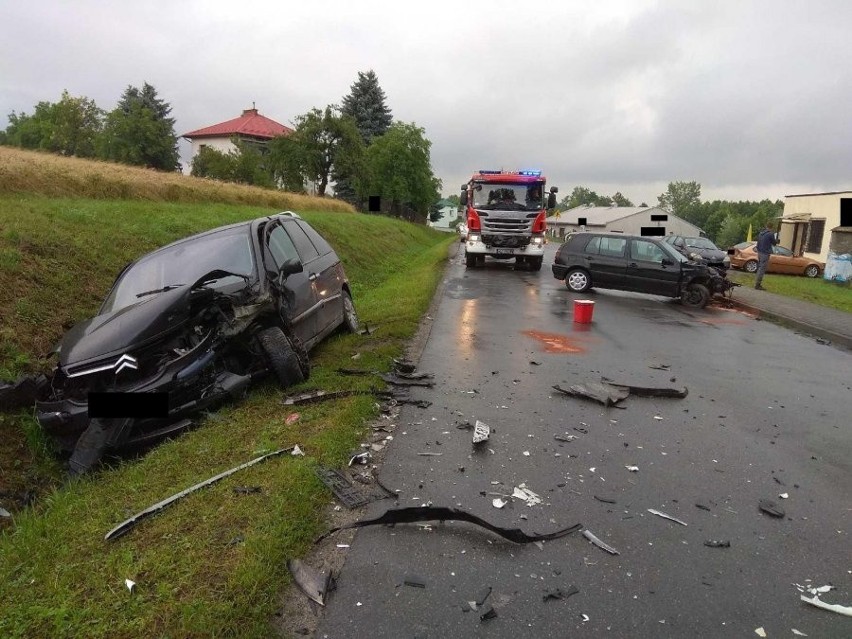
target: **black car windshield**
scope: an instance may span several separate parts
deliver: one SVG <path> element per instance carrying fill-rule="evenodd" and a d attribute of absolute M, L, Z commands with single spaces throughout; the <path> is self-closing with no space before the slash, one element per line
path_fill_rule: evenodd
<path fill-rule="evenodd" d="M 473 189 L 473 208 L 484 210 L 540 210 L 543 206 L 543 183 L 537 182 L 526 184 L 492 183 L 476 183 Z"/>
<path fill-rule="evenodd" d="M 714 243 L 707 238 L 697 237 L 693 237 L 691 238 L 684 238 L 686 246 L 694 248 L 707 249 L 718 250 Z"/>
<path fill-rule="evenodd" d="M 678 262 L 689 262 L 688 258 L 681 253 L 675 249 L 669 244 L 665 242 L 660 242 L 659 245 L 668 255 Z"/>
<path fill-rule="evenodd" d="M 254 260 L 247 226 L 221 231 L 186 241 L 174 246 L 160 250 L 142 258 L 122 275 L 103 304 L 100 313 L 114 312 L 137 302 L 142 298 L 182 285 L 190 285 L 206 274 L 217 269 L 251 277 L 255 274 Z M 235 276 L 225 276 L 209 284 L 218 288 L 244 280 Z"/>

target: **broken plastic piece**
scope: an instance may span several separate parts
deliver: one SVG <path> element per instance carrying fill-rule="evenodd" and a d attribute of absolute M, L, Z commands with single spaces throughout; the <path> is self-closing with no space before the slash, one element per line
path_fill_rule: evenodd
<path fill-rule="evenodd" d="M 411 523 L 430 521 L 464 521 L 484 528 L 510 541 L 520 544 L 557 539 L 580 530 L 582 526 L 578 524 L 549 533 L 528 535 L 519 529 L 510 529 L 497 526 L 477 516 L 460 509 L 447 507 L 423 506 L 388 510 L 377 518 L 358 521 L 332 529 L 316 541 L 320 541 L 326 537 L 341 530 L 376 525 Z"/>
<path fill-rule="evenodd" d="M 290 413 L 285 419 L 285 424 L 287 425 L 291 425 L 299 421 L 300 417 L 301 417 L 299 413 Z"/>
<path fill-rule="evenodd" d="M 333 493 L 338 500 L 347 508 L 351 510 L 362 506 L 377 500 L 385 498 L 388 495 L 380 494 L 377 491 L 369 493 L 363 492 L 350 482 L 347 477 L 337 470 L 324 467 L 318 467 L 316 473 L 319 478 Z"/>
<path fill-rule="evenodd" d="M 575 586 L 572 585 L 565 590 L 558 588 L 551 590 L 546 590 L 542 598 L 544 602 L 551 599 L 556 600 L 568 599 L 569 597 L 579 593 L 579 589 Z"/>
<path fill-rule="evenodd" d="M 278 456 L 293 450 L 292 448 L 285 448 L 263 455 L 192 486 L 141 511 L 109 531 L 105 536 L 105 540 L 114 539 L 125 534 L 142 520 L 162 510 L 176 501 L 202 488 L 217 482 L 226 477 L 240 470 L 250 467 L 271 457 Z"/>
<path fill-rule="evenodd" d="M 348 466 L 350 467 L 354 464 L 366 464 L 371 457 L 369 450 L 365 452 L 353 455 L 348 462 Z"/>
<path fill-rule="evenodd" d="M 482 606 L 488 598 L 492 591 L 492 587 L 488 586 L 482 589 L 478 592 L 474 601 L 478 606 Z"/>
<path fill-rule="evenodd" d="M 491 430 L 489 426 L 483 422 L 477 420 L 474 427 L 472 442 L 475 445 L 486 441 L 489 439 Z"/>
<path fill-rule="evenodd" d="M 779 498 L 784 499 L 788 499 L 789 496 L 788 493 L 781 493 L 783 494 L 779 494 Z"/>
<path fill-rule="evenodd" d="M 707 506 L 701 503 L 695 503 L 695 506 L 700 509 L 707 511 L 711 511 L 710 507 Z"/>
<path fill-rule="evenodd" d="M 298 445 L 295 445 L 292 450 L 290 454 L 292 455 L 290 456 L 305 456 L 305 454 Z"/>
<path fill-rule="evenodd" d="M 501 498 L 496 498 L 492 500 L 492 505 L 496 508 L 500 509 L 504 507 L 508 502 L 506 501 Z"/>
<path fill-rule="evenodd" d="M 728 548 L 731 546 L 731 542 L 728 540 L 721 541 L 713 540 L 708 540 L 704 542 L 704 545 L 708 547 L 719 548 Z"/>
<path fill-rule="evenodd" d="M 759 637 L 763 637 L 763 638 L 767 637 L 766 633 L 763 627 L 759 627 L 755 629 L 755 635 L 756 633 Z"/>
<path fill-rule="evenodd" d="M 567 443 L 572 441 L 577 438 L 575 437 L 577 436 L 570 435 L 566 436 L 560 435 L 554 435 L 554 440 Z"/>
<path fill-rule="evenodd" d="M 404 373 L 413 373 L 416 369 L 416 365 L 412 362 L 402 359 L 396 359 L 396 357 L 393 361 L 395 370 Z"/>
<path fill-rule="evenodd" d="M 128 590 L 132 593 L 133 593 L 136 583 L 133 581 L 129 579 L 125 579 L 125 584 Z"/>
<path fill-rule="evenodd" d="M 376 329 L 371 327 L 365 322 L 364 328 L 359 330 L 358 333 L 360 335 L 372 335 L 375 331 Z"/>
<path fill-rule="evenodd" d="M 688 526 L 685 522 L 663 512 L 653 509 L 647 509 L 647 512 L 663 518 L 667 519 L 684 526 Z"/>
<path fill-rule="evenodd" d="M 325 600 L 331 581 L 331 575 L 324 572 L 317 571 L 298 559 L 292 559 L 288 561 L 288 568 L 296 584 L 302 591 L 307 596 L 321 606 L 325 606 Z"/>
<path fill-rule="evenodd" d="M 585 538 L 598 547 L 612 555 L 618 555 L 620 554 L 616 549 L 602 541 L 587 529 L 584 529 L 582 533 Z"/>
<path fill-rule="evenodd" d="M 490 604 L 486 609 L 485 608 L 480 616 L 481 621 L 485 621 L 493 619 L 497 617 L 497 613 Z"/>
<path fill-rule="evenodd" d="M 666 387 L 651 387 L 639 386 L 615 381 L 602 376 L 602 381 L 612 386 L 627 389 L 630 394 L 643 397 L 655 397 L 684 398 L 688 396 L 688 389 L 685 387 L 681 389 Z"/>
<path fill-rule="evenodd" d="M 638 466 L 634 466 L 628 465 L 624 467 L 631 472 L 638 472 L 639 468 Z"/>
<path fill-rule="evenodd" d="M 809 636 L 807 634 L 803 633 L 798 630 L 794 628 L 791 628 L 792 633 L 797 636 L 801 636 L 805 637 Z"/>
<path fill-rule="evenodd" d="M 781 518 L 785 516 L 786 512 L 773 501 L 766 499 L 760 499 L 758 504 L 761 511 L 769 515 L 777 518 Z"/>
<path fill-rule="evenodd" d="M 253 494 L 261 492 L 261 486 L 235 486 L 233 489 L 234 492 L 238 494 Z"/>
<path fill-rule="evenodd" d="M 538 495 L 527 488 L 524 483 L 519 486 L 514 488 L 512 497 L 520 499 L 526 502 L 526 504 L 530 507 L 541 503 L 542 501 L 539 495 Z"/>
<path fill-rule="evenodd" d="M 617 503 L 615 499 L 608 498 L 597 496 L 599 495 L 594 495 L 594 499 L 595 499 L 601 502 L 611 504 L 615 504 Z"/>
<path fill-rule="evenodd" d="M 571 385 L 567 390 L 556 384 L 552 388 L 561 393 L 571 396 L 594 400 L 606 406 L 616 406 L 617 403 L 625 399 L 630 395 L 628 389 L 616 387 L 606 383 L 592 382 L 584 384 L 577 384 Z"/>
<path fill-rule="evenodd" d="M 398 375 L 386 374 L 379 376 L 387 383 L 396 386 L 407 386 L 432 387 L 434 386 L 434 381 L 427 379 L 410 379 L 402 377 Z"/>
<path fill-rule="evenodd" d="M 0 517 L 3 517 L 8 518 L 12 516 L 10 512 L 4 508 L 0 507 Z"/>
<path fill-rule="evenodd" d="M 844 606 L 836 604 L 829 604 L 821 601 L 817 595 L 811 598 L 804 595 L 800 595 L 800 599 L 805 602 L 822 609 L 830 611 L 847 616 L 852 617 L 852 606 Z"/>
<path fill-rule="evenodd" d="M 365 395 L 374 394 L 373 391 L 352 390 L 330 391 L 317 390 L 292 396 L 288 396 L 283 399 L 283 404 L 289 406 L 316 402 L 356 395 Z"/>
<path fill-rule="evenodd" d="M 425 589 L 426 585 L 425 580 L 421 577 L 417 575 L 409 574 L 404 579 L 404 585 L 417 588 Z"/>

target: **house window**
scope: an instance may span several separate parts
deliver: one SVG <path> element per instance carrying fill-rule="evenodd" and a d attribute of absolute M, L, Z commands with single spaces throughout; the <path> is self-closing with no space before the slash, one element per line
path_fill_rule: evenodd
<path fill-rule="evenodd" d="M 805 247 L 805 252 L 816 253 L 821 253 L 825 224 L 825 219 L 821 220 L 811 220 L 808 226 L 808 232 Z"/>

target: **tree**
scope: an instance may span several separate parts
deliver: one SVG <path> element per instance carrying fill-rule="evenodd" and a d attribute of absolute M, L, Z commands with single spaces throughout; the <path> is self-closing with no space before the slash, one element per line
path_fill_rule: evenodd
<path fill-rule="evenodd" d="M 368 146 L 375 138 L 385 134 L 393 122 L 391 111 L 385 102 L 386 97 L 384 92 L 379 85 L 377 77 L 373 70 L 366 72 L 359 72 L 356 81 L 351 85 L 349 94 L 343 98 L 341 110 L 342 114 L 350 117 L 355 123 L 365 145 Z M 336 174 L 332 176 L 335 181 L 335 196 L 353 204 L 358 204 L 358 199 L 354 185 L 345 176 Z"/>
<path fill-rule="evenodd" d="M 102 127 L 103 111 L 99 109 L 93 100 L 83 97 L 72 97 L 65 89 L 58 103 L 43 102 L 37 103 L 32 117 L 22 112 L 19 116 L 13 112 L 9 115 L 9 125 L 4 136 L 6 144 L 33 149 L 41 149 L 66 155 L 72 155 L 80 157 L 93 157 L 95 153 L 95 140 Z"/>
<path fill-rule="evenodd" d="M 103 133 L 99 141 L 99 154 L 102 158 L 134 165 L 138 165 L 168 171 L 176 170 L 179 166 L 179 158 L 173 118 L 167 117 L 171 111 L 170 105 L 157 97 L 155 88 L 145 82 L 141 91 L 129 85 L 120 99 L 116 108 L 107 115 Z"/>
<path fill-rule="evenodd" d="M 735 214 L 731 214 L 726 217 L 722 223 L 716 238 L 716 244 L 721 247 L 727 247 L 738 243 L 744 240 L 746 235 L 748 223 L 748 219 Z"/>
<path fill-rule="evenodd" d="M 614 203 L 611 198 L 599 195 L 595 192 L 588 188 L 576 185 L 569 196 L 564 197 L 556 207 L 557 211 L 562 211 L 584 205 L 601 206 L 610 206 Z"/>
<path fill-rule="evenodd" d="M 412 123 L 395 122 L 385 134 L 375 139 L 366 151 L 366 179 L 360 184 L 359 195 L 365 199 L 369 196 L 379 196 L 383 203 L 383 209 L 392 215 L 412 220 L 425 219 L 430 205 L 439 198 L 441 181 L 433 175 L 430 158 L 431 143 L 425 136 L 425 130 Z"/>
<path fill-rule="evenodd" d="M 689 222 L 701 227 L 703 221 L 700 217 L 700 201 L 701 185 L 694 181 L 688 182 L 678 181 L 669 183 L 666 191 L 658 197 L 660 207 Z"/>
<path fill-rule="evenodd" d="M 292 135 L 275 138 L 269 144 L 269 164 L 274 178 L 293 190 L 303 190 L 305 182 L 309 181 L 315 184 L 317 195 L 324 196 L 333 174 L 357 183 L 361 179 L 364 145 L 353 120 L 341 114 L 337 106 L 329 105 L 322 111 L 315 108 L 303 115 L 296 118 L 296 128 Z"/>
<path fill-rule="evenodd" d="M 456 207 L 460 207 L 460 196 L 457 194 L 453 194 L 446 198 L 446 199 L 449 203 Z"/>
<path fill-rule="evenodd" d="M 612 197 L 612 202 L 618 207 L 630 207 L 634 206 L 632 202 L 627 198 L 620 193 L 622 192 L 616 192 Z"/>
<path fill-rule="evenodd" d="M 226 153 L 209 147 L 202 148 L 192 161 L 191 175 L 199 177 L 203 177 L 270 188 L 276 186 L 273 179 L 266 167 L 264 155 L 255 146 L 234 141 L 237 148 Z"/>

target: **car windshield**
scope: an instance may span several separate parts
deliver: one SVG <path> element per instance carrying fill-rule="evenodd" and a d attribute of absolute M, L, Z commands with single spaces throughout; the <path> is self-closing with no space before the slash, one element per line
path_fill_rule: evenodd
<path fill-rule="evenodd" d="M 684 238 L 686 246 L 694 248 L 718 250 L 714 243 L 707 238 L 697 237 L 690 238 Z"/>
<path fill-rule="evenodd" d="M 543 206 L 543 182 L 524 184 L 492 183 L 476 183 L 473 189 L 473 208 L 484 210 L 540 210 Z"/>
<path fill-rule="evenodd" d="M 147 296 L 186 284 L 192 284 L 206 274 L 217 269 L 251 277 L 255 272 L 248 227 L 239 227 L 218 232 L 181 243 L 175 246 L 160 250 L 142 258 L 122 274 L 102 306 L 101 314 L 113 312 L 135 303 Z M 214 281 L 213 286 L 220 287 L 238 282 L 243 279 L 235 276 L 226 276 Z"/>
<path fill-rule="evenodd" d="M 672 258 L 678 262 L 685 262 L 689 261 L 687 257 L 675 249 L 669 244 L 665 242 L 662 242 L 658 245 Z"/>

